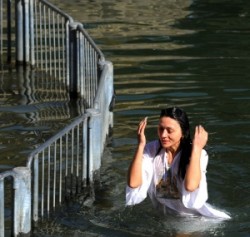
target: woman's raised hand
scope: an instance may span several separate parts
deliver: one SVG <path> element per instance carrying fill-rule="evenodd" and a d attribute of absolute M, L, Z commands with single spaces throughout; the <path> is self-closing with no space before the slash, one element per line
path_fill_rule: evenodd
<path fill-rule="evenodd" d="M 208 138 L 208 134 L 206 130 L 205 130 L 203 126 L 199 125 L 197 127 L 196 125 L 193 141 L 193 146 L 198 148 L 203 149 L 205 146 L 207 142 Z"/>
<path fill-rule="evenodd" d="M 147 117 L 146 117 L 139 123 L 137 131 L 138 140 L 138 144 L 140 145 L 144 145 L 144 146 L 146 145 L 146 141 L 145 130 L 147 123 Z"/>

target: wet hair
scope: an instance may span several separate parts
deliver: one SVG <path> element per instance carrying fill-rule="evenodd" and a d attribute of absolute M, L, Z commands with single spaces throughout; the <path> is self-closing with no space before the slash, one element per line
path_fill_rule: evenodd
<path fill-rule="evenodd" d="M 182 179 L 184 179 L 186 172 L 186 168 L 189 163 L 190 159 L 192 146 L 192 142 L 190 134 L 190 126 L 188 117 L 185 111 L 180 108 L 176 107 L 171 107 L 173 108 L 168 108 L 161 110 L 160 117 L 160 118 L 165 117 L 169 117 L 176 120 L 179 124 L 181 128 L 182 132 L 182 136 L 180 144 L 181 154 L 179 165 L 178 174 Z"/>

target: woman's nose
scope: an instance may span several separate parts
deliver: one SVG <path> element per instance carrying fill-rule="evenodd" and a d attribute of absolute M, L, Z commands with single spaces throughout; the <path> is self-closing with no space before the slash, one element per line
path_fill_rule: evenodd
<path fill-rule="evenodd" d="M 164 129 L 162 133 L 162 136 L 165 137 L 169 134 L 168 133 L 166 129 Z"/>

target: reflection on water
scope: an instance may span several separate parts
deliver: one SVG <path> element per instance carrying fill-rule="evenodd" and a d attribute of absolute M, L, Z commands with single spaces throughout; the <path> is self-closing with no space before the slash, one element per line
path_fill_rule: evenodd
<path fill-rule="evenodd" d="M 26 163 L 27 157 L 30 152 L 65 126 L 70 120 L 83 112 L 84 108 L 81 102 L 71 101 L 66 91 L 65 84 L 61 80 L 57 80 L 47 75 L 43 72 L 39 72 L 28 67 L 24 71 L 24 67 L 17 67 L 17 69 L 12 71 L 1 71 L 0 102 L 0 142 L 1 140 L 0 148 L 2 156 L 1 158 L 0 171 L 8 169 L 9 167 L 22 166 Z"/>
<path fill-rule="evenodd" d="M 114 113 L 115 118 L 112 139 L 104 155 L 100 176 L 100 182 L 96 184 L 94 202 L 79 199 L 77 203 L 72 203 L 52 220 L 42 222 L 36 232 L 36 236 L 91 236 L 234 236 L 248 236 L 250 231 L 249 171 L 250 167 L 249 156 L 250 107 L 249 52 L 250 5 L 247 1 L 225 0 L 199 0 L 187 1 L 181 0 L 161 1 L 157 0 L 133 1 L 95 0 L 79 1 L 53 0 L 60 8 L 65 10 L 77 20 L 84 23 L 85 27 L 103 51 L 107 59 L 113 62 L 115 71 L 115 87 L 117 94 L 116 105 Z M 210 133 L 209 142 L 207 148 L 210 158 L 208 169 L 209 202 L 214 205 L 231 213 L 232 220 L 218 223 L 211 220 L 199 219 L 187 219 L 171 216 L 162 216 L 154 210 L 148 200 L 132 208 L 124 208 L 124 192 L 127 168 L 132 158 L 136 142 L 136 129 L 138 121 L 146 115 L 148 116 L 147 140 L 155 139 L 159 108 L 173 105 L 182 106 L 190 116 L 192 126 L 201 122 Z"/>

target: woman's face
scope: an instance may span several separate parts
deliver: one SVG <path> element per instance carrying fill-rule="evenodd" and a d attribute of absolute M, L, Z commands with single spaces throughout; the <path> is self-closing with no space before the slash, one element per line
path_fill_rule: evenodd
<path fill-rule="evenodd" d="M 176 120 L 169 117 L 161 117 L 159 121 L 158 130 L 158 135 L 161 142 L 163 148 L 171 150 L 177 151 L 180 145 L 180 141 L 182 137 L 182 131 L 180 125 Z"/>

